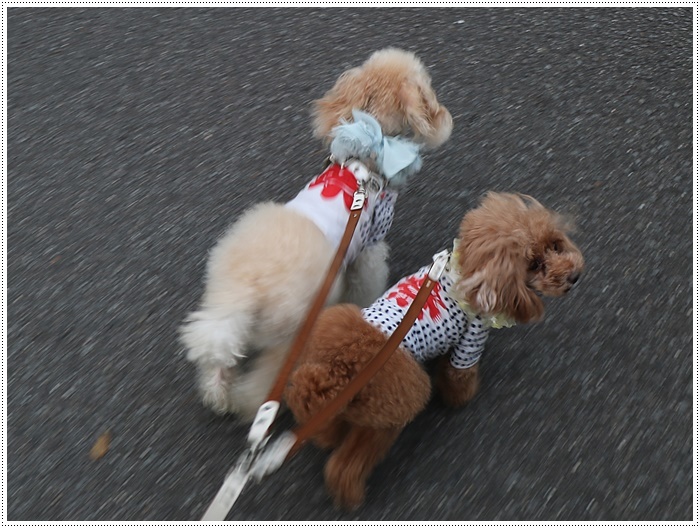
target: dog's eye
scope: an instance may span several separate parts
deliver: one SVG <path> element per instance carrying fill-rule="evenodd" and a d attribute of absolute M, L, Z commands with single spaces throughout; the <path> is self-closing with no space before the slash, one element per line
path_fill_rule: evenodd
<path fill-rule="evenodd" d="M 561 245 L 559 241 L 554 241 L 552 247 L 553 251 L 557 253 L 559 253 L 561 249 Z"/>
<path fill-rule="evenodd" d="M 536 258 L 531 261 L 529 268 L 530 271 L 537 271 L 543 268 L 544 264 L 540 258 Z"/>

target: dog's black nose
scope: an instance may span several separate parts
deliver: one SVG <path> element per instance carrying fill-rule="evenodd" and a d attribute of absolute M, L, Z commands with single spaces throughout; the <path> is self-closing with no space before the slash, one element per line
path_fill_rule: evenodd
<path fill-rule="evenodd" d="M 569 283 L 573 285 L 574 284 L 578 281 L 580 277 L 580 273 L 578 272 L 574 272 L 576 273 L 572 273 L 567 279 Z"/>

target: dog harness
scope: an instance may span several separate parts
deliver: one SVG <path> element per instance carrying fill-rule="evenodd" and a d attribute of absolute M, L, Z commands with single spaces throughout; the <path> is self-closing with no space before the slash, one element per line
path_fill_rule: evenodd
<path fill-rule="evenodd" d="M 310 183 L 293 199 L 285 205 L 305 216 L 315 223 L 334 247 L 338 247 L 350 214 L 353 195 L 362 181 L 368 191 L 364 209 L 356 231 L 344 260 L 344 264 L 354 261 L 363 249 L 383 240 L 392 224 L 395 204 L 398 194 L 395 188 L 420 169 L 422 164 L 419 145 L 405 138 L 384 136 L 379 123 L 373 116 L 357 109 L 352 109 L 353 123 L 343 121 L 332 130 L 333 140 L 330 145 L 331 159 L 336 161 Z M 373 161 L 381 175 L 370 172 L 361 159 Z M 394 184 L 389 188 L 385 188 L 388 181 Z"/>
<path fill-rule="evenodd" d="M 368 189 L 367 199 L 355 234 L 343 262 L 347 264 L 355 260 L 364 249 L 383 240 L 391 227 L 398 191 L 380 188 L 365 165 L 358 161 L 351 161 L 346 165 L 332 164 L 320 175 L 313 180 L 285 206 L 310 219 L 324 234 L 335 248 L 339 244 L 349 217 L 354 193 L 358 188 L 358 180 L 366 181 Z"/>
<path fill-rule="evenodd" d="M 514 324 L 500 316 L 486 316 L 474 312 L 463 302 L 456 299 L 457 295 L 453 293 L 453 286 L 459 277 L 453 252 L 450 272 L 445 274 L 440 278 L 418 317 L 402 342 L 403 346 L 421 363 L 450 352 L 450 364 L 457 369 L 466 369 L 476 364 L 480 359 L 490 329 Z M 370 306 L 361 311 L 364 319 L 390 336 L 401 321 L 429 270 L 429 266 L 425 266 L 417 272 L 402 279 Z"/>

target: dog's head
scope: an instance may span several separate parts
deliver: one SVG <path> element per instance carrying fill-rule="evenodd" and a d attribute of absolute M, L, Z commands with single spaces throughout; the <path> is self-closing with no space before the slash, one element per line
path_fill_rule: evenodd
<path fill-rule="evenodd" d="M 455 288 L 473 308 L 485 314 L 502 314 L 520 323 L 537 320 L 543 315 L 544 307 L 539 295 L 555 297 L 565 295 L 577 281 L 583 269 L 584 261 L 580 251 L 566 234 L 571 228 L 563 217 L 547 209 L 534 199 L 528 196 L 503 193 L 488 193 L 477 208 L 467 213 L 461 224 L 458 251 L 461 278 Z"/>
<path fill-rule="evenodd" d="M 332 129 L 344 120 L 351 121 L 353 108 L 369 113 L 379 121 L 385 136 L 412 135 L 416 142 L 432 148 L 439 146 L 449 138 L 452 130 L 452 118 L 448 110 L 439 103 L 431 85 L 431 80 L 421 61 L 412 53 L 393 48 L 388 48 L 374 53 L 362 66 L 350 69 L 341 75 L 333 88 L 320 99 L 314 102 L 314 134 L 329 143 Z"/>

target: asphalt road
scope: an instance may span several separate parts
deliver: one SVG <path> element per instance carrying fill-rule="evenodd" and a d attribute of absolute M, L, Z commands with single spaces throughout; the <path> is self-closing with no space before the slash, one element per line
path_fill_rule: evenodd
<path fill-rule="evenodd" d="M 112 9 L 8 9 L 8 73 L 7 520 L 194 520 L 200 517 L 243 443 L 246 428 L 229 417 L 217 417 L 202 408 L 195 393 L 193 372 L 176 340 L 176 327 L 199 300 L 207 251 L 242 210 L 261 199 L 290 199 L 319 169 L 326 152 L 310 133 L 309 107 L 346 68 L 361 63 L 373 51 L 391 45 L 415 51 L 429 67 L 437 93 L 454 116 L 455 128 L 449 143 L 425 159 L 424 169 L 400 198 L 389 242 L 392 248 L 392 280 L 417 269 L 452 240 L 461 217 L 487 189 L 522 191 L 577 218 L 576 240 L 587 258 L 586 274 L 567 299 L 549 303 L 544 323 L 493 332 L 483 362 L 483 391 L 469 407 L 453 412 L 434 401 L 405 432 L 372 477 L 366 505 L 352 513 L 336 512 L 323 487 L 323 453 L 309 447 L 275 475 L 243 492 L 230 520 L 691 520 L 693 516 L 692 178 L 692 13 L 691 9 L 394 9 L 390 10 Z M 107 453 L 96 462 L 88 457 L 93 444 L 106 429 L 113 435 Z"/>

